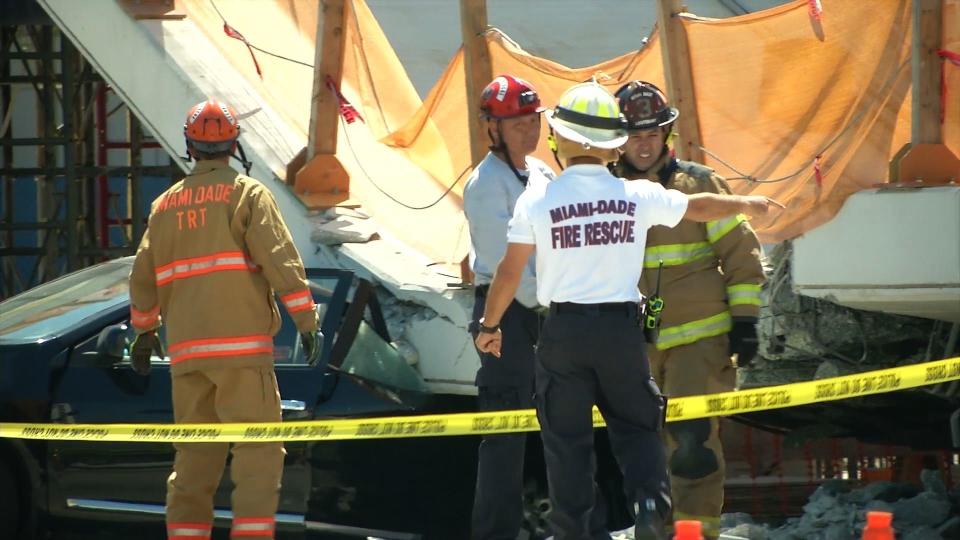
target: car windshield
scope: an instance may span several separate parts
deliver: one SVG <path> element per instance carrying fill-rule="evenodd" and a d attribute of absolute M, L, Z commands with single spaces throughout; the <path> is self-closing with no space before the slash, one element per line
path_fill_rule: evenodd
<path fill-rule="evenodd" d="M 34 342 L 58 337 L 84 319 L 128 302 L 128 280 L 132 259 L 119 259 L 87 268 L 33 288 L 0 303 L 0 343 L 18 344 Z"/>

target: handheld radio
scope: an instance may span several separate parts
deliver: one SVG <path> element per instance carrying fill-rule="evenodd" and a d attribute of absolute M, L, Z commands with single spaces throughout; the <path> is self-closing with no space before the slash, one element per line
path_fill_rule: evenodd
<path fill-rule="evenodd" d="M 646 341 L 650 344 L 655 344 L 658 337 L 660 323 L 661 313 L 664 307 L 664 302 L 660 294 L 660 280 L 663 263 L 660 259 L 658 268 L 655 288 L 652 294 L 646 298 L 643 311 L 643 329 Z"/>

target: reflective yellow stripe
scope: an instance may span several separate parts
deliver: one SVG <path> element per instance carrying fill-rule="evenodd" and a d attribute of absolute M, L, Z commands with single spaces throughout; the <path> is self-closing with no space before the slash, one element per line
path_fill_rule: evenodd
<path fill-rule="evenodd" d="M 677 326 L 661 328 L 656 345 L 658 351 L 681 345 L 692 343 L 704 338 L 719 335 L 729 332 L 732 327 L 732 318 L 728 310 L 707 318 L 688 322 Z"/>
<path fill-rule="evenodd" d="M 579 96 L 575 96 L 573 101 L 568 108 L 576 112 L 585 114 L 589 113 L 588 106 L 589 104 L 587 100 Z"/>
<path fill-rule="evenodd" d="M 706 227 L 708 239 L 711 243 L 715 243 L 738 225 L 743 222 L 747 221 L 746 215 L 741 214 L 736 215 L 736 216 L 719 220 L 706 222 Z"/>
<path fill-rule="evenodd" d="M 713 516 L 705 516 L 685 513 L 675 510 L 673 512 L 673 518 L 674 522 L 679 521 L 700 521 L 702 533 L 711 537 L 716 537 L 720 532 L 720 518 Z"/>
<path fill-rule="evenodd" d="M 615 117 L 612 105 L 612 103 L 599 103 L 598 105 L 597 116 L 605 118 L 611 118 Z"/>
<path fill-rule="evenodd" d="M 761 286 L 756 284 L 737 284 L 739 285 L 728 286 L 726 289 L 728 300 L 728 305 L 732 306 L 737 305 L 752 305 L 761 306 Z"/>
<path fill-rule="evenodd" d="M 708 242 L 695 242 L 697 243 L 664 245 L 654 246 L 646 248 L 644 256 L 644 268 L 656 268 L 662 259 L 664 266 L 678 266 L 714 255 L 713 249 Z"/>

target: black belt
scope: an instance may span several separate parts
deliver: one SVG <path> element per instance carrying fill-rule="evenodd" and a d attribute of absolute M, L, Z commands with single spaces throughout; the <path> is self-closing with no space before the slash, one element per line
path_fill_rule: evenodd
<path fill-rule="evenodd" d="M 637 317 L 638 304 L 635 302 L 621 302 L 590 304 L 584 304 L 565 302 L 560 303 L 552 302 L 550 306 L 550 315 L 567 314 L 594 316 L 608 315 L 612 316 Z"/>

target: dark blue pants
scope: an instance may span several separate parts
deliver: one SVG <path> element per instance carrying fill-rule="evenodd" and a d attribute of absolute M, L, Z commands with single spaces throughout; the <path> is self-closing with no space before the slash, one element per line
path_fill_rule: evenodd
<path fill-rule="evenodd" d="M 478 451 L 478 468 L 471 527 L 471 540 L 515 540 L 523 525 L 523 497 L 526 433 L 484 435 Z M 508 308 L 501 319 L 503 341 L 500 358 L 481 353 L 481 368 L 477 375 L 478 393 L 478 410 L 482 412 L 534 408 L 534 368 L 535 346 L 539 337 L 541 315 L 515 301 Z M 606 531 L 606 507 L 602 498 L 598 496 L 596 510 L 591 517 L 590 531 L 592 540 L 609 540 L 610 536 Z M 477 290 L 473 321 L 479 321 L 485 306 L 485 287 Z"/>
<path fill-rule="evenodd" d="M 523 470 L 527 433 L 486 435 L 479 446 L 477 477 L 472 518 L 472 540 L 514 540 L 521 529 L 523 521 Z M 533 408 L 533 387 L 532 382 L 527 388 L 497 387 L 483 387 L 479 388 L 478 407 L 479 411 L 491 411 Z"/>
<path fill-rule="evenodd" d="M 670 507 L 669 484 L 663 446 L 658 432 L 661 428 L 663 403 L 658 389 L 650 376 L 642 330 L 637 326 L 634 312 L 630 313 L 599 312 L 580 314 L 552 312 L 544 324 L 536 355 L 536 398 L 553 508 L 550 521 L 556 540 L 585 540 L 591 538 L 590 519 L 595 503 L 594 479 L 596 462 L 593 445 L 592 407 L 596 403 L 607 423 L 611 446 L 623 474 L 627 498 L 642 508 L 649 501 L 653 503 L 659 516 L 665 515 Z"/>
<path fill-rule="evenodd" d="M 485 435 L 479 447 L 477 477 L 471 527 L 471 539 L 476 540 L 515 540 L 523 524 L 523 470 L 527 433 Z M 504 339 L 501 358 L 481 353 L 481 368 L 477 374 L 478 396 L 478 408 L 481 412 L 533 408 L 533 372 L 534 350 L 539 333 L 539 314 L 513 301 L 500 320 Z M 474 321 L 479 321 L 485 306 L 485 287 L 478 287 L 474 309 Z"/>

